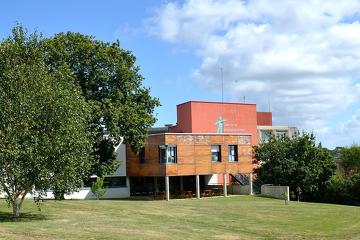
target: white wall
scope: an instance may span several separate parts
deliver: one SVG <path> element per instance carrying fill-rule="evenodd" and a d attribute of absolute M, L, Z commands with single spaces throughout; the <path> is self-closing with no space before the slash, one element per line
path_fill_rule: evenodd
<path fill-rule="evenodd" d="M 116 157 L 120 163 L 119 167 L 118 168 L 113 174 L 109 176 L 126 176 L 126 146 L 125 144 L 121 144 L 118 148 L 116 153 Z"/>
<path fill-rule="evenodd" d="M 127 176 L 126 181 L 126 187 L 107 188 L 105 195 L 101 198 L 107 199 L 116 198 L 125 198 L 130 197 L 130 186 L 129 179 Z M 116 148 L 116 158 L 119 160 L 120 164 L 117 170 L 113 174 L 107 176 L 126 176 L 126 148 L 125 144 L 122 144 Z M 69 195 L 65 195 L 65 199 L 94 199 L 96 198 L 91 192 L 90 188 L 82 188 L 77 192 L 72 193 L 74 194 Z M 53 199 L 54 197 L 52 191 L 48 191 L 42 198 L 47 199 Z M 31 194 L 27 194 L 25 198 L 32 198 L 35 197 Z M 5 194 L 1 192 L 0 198 L 4 198 Z"/>
<path fill-rule="evenodd" d="M 218 185 L 218 175 L 216 174 L 212 174 L 214 175 L 206 175 L 205 178 L 205 184 L 208 185 Z"/>
<path fill-rule="evenodd" d="M 290 199 L 289 192 L 289 186 L 274 186 L 270 184 L 266 184 L 261 186 L 261 195 L 267 196 L 279 199 L 284 199 L 285 197 L 286 196 L 287 201 L 291 200 Z M 283 195 L 285 194 L 285 196 Z"/>

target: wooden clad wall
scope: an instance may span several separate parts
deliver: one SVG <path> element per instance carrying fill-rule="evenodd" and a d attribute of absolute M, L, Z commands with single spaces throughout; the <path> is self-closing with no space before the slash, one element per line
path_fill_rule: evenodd
<path fill-rule="evenodd" d="M 132 151 L 129 145 L 126 145 L 126 160 L 127 176 L 165 176 L 166 168 L 165 164 L 160 164 L 159 161 L 158 145 L 165 145 L 165 135 L 161 134 L 162 135 L 153 135 L 148 137 L 148 143 L 145 149 L 145 160 L 143 164 L 140 164 L 139 156 Z"/>
<path fill-rule="evenodd" d="M 145 152 L 145 163 L 140 165 L 139 157 L 131 151 L 131 149 L 127 147 L 127 175 L 132 176 L 162 176 L 166 175 L 171 176 L 204 175 L 227 173 L 245 173 L 252 172 L 253 168 L 252 159 L 252 154 L 251 135 L 230 135 L 190 134 L 163 134 L 149 136 L 148 143 Z M 163 144 L 170 145 L 176 145 L 177 149 L 177 164 L 159 164 L 158 146 Z M 211 145 L 221 145 L 221 162 L 212 163 L 211 159 Z M 238 162 L 228 162 L 228 145 L 238 145 Z"/>

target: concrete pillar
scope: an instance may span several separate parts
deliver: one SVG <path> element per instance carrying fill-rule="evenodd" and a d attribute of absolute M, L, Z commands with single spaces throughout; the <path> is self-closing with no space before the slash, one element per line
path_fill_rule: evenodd
<path fill-rule="evenodd" d="M 126 176 L 126 185 L 130 190 L 130 177 L 128 176 Z"/>
<path fill-rule="evenodd" d="M 196 195 L 197 199 L 200 199 L 200 180 L 199 175 L 196 175 Z"/>
<path fill-rule="evenodd" d="M 225 174 L 227 173 L 223 174 L 223 189 L 224 197 L 227 197 L 227 174 Z"/>
<path fill-rule="evenodd" d="M 154 177 L 154 196 L 157 196 L 158 190 L 158 186 L 157 177 Z"/>
<path fill-rule="evenodd" d="M 251 172 L 249 175 L 249 183 L 250 193 L 248 194 L 253 195 L 253 175 Z"/>
<path fill-rule="evenodd" d="M 183 176 L 180 176 L 180 191 L 183 191 L 184 190 L 183 183 Z"/>
<path fill-rule="evenodd" d="M 169 201 L 170 199 L 169 184 L 169 176 L 165 176 L 165 190 L 166 200 Z"/>

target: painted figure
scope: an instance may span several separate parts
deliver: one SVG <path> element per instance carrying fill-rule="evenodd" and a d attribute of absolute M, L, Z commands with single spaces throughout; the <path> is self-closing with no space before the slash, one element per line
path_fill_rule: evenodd
<path fill-rule="evenodd" d="M 223 122 L 227 121 L 220 116 L 217 122 L 215 122 L 215 125 L 218 125 L 217 132 L 218 133 L 223 133 Z"/>

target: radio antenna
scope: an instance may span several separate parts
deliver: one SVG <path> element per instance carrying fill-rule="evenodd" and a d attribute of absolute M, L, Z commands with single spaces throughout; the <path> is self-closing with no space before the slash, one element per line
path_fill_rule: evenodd
<path fill-rule="evenodd" d="M 223 89 L 224 91 L 223 84 L 223 71 L 222 67 L 220 68 L 221 72 L 221 87 L 222 91 L 221 95 L 222 93 L 221 98 L 223 104 L 224 100 L 223 98 L 224 96 L 223 97 L 224 94 Z"/>

